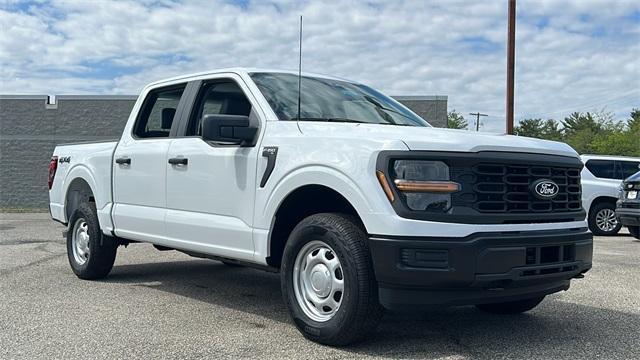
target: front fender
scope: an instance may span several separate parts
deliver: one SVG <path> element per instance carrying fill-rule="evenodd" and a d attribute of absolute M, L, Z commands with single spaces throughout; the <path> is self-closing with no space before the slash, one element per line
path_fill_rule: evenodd
<path fill-rule="evenodd" d="M 320 165 L 312 165 L 298 168 L 290 172 L 280 179 L 266 199 L 264 209 L 256 219 L 256 228 L 269 229 L 277 211 L 287 196 L 297 189 L 307 185 L 320 185 L 332 189 L 342 196 L 351 204 L 358 214 L 366 227 L 368 227 L 369 215 L 374 208 L 381 208 L 375 205 L 375 201 L 387 201 L 379 185 L 375 181 L 373 173 L 368 181 L 364 180 L 358 184 L 345 174 L 333 168 Z"/>

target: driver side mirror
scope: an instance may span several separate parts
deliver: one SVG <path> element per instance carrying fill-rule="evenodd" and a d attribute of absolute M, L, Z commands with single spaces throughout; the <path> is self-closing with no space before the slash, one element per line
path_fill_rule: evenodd
<path fill-rule="evenodd" d="M 249 117 L 241 115 L 230 115 L 208 114 L 203 116 L 202 121 L 202 137 L 204 141 L 225 142 L 250 144 L 254 141 L 258 128 L 251 125 Z"/>

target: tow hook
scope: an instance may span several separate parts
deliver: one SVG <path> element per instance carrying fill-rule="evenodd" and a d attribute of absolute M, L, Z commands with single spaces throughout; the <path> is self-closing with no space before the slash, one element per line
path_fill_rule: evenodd
<path fill-rule="evenodd" d="M 572 278 L 577 279 L 581 279 L 585 277 L 584 274 L 581 273 L 576 275 Z"/>

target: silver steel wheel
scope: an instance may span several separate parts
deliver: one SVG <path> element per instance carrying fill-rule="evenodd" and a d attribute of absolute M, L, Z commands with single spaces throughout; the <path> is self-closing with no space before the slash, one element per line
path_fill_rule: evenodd
<path fill-rule="evenodd" d="M 341 264 L 336 254 L 330 246 L 318 239 L 305 244 L 296 257 L 293 273 L 293 281 L 295 297 L 301 308 L 308 317 L 317 322 L 326 322 L 335 316 L 343 299 L 344 287 L 344 276 Z"/>
<path fill-rule="evenodd" d="M 84 218 L 80 218 L 76 220 L 73 228 L 72 239 L 72 246 L 73 256 L 75 260 L 79 265 L 83 265 L 89 258 L 90 254 L 90 250 L 89 246 L 90 236 L 88 230 L 88 226 Z"/>
<path fill-rule="evenodd" d="M 606 208 L 599 211 L 596 215 L 596 226 L 602 231 L 606 232 L 610 232 L 616 228 L 618 224 L 618 221 L 614 210 Z"/>

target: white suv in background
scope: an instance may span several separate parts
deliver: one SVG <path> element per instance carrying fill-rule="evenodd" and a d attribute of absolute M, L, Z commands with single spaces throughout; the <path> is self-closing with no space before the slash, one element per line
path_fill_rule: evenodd
<path fill-rule="evenodd" d="M 581 175 L 583 207 L 587 213 L 587 217 L 590 230 L 596 235 L 613 235 L 617 234 L 621 227 L 615 215 L 615 209 L 620 185 L 623 180 L 637 172 L 640 166 L 640 158 L 620 156 L 586 155 L 580 155 L 584 165 Z"/>

